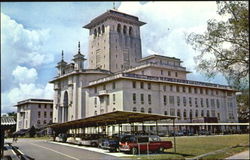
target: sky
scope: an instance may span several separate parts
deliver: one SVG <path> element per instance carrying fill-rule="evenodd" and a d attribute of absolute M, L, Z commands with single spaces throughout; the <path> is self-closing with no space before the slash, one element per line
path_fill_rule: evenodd
<path fill-rule="evenodd" d="M 72 61 L 72 56 L 77 53 L 77 45 L 79 40 L 81 43 L 81 51 L 88 59 L 88 30 L 81 27 L 96 17 L 108 10 L 113 8 L 113 2 L 1 2 L 1 104 L 1 109 L 2 113 L 6 113 L 16 111 L 15 105 L 18 101 L 30 98 L 46 98 L 53 99 L 53 85 L 49 83 L 57 73 L 55 66 L 60 61 L 62 49 L 64 51 L 64 59 L 68 62 Z M 207 79 L 203 74 L 196 71 L 196 65 L 193 58 L 200 53 L 193 50 L 191 46 L 186 43 L 184 36 L 192 32 L 203 33 L 206 29 L 206 23 L 208 19 L 219 17 L 216 12 L 217 8 L 215 1 L 205 2 L 165 2 L 116 2 L 115 5 L 118 11 L 134 15 L 147 24 L 141 27 L 142 53 L 143 57 L 153 54 L 157 54 L 179 58 L 183 61 L 182 65 L 192 72 L 188 76 L 188 80 L 202 81 L 227 85 L 225 78 L 219 74 L 213 79 Z M 87 62 L 84 67 L 87 67 Z"/>

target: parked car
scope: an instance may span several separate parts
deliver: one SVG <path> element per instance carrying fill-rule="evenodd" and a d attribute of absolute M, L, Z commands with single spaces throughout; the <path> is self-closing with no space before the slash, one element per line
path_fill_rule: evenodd
<path fill-rule="evenodd" d="M 55 139 L 55 141 L 60 142 L 66 142 L 67 138 L 67 135 L 63 133 L 60 133 Z"/>
<path fill-rule="evenodd" d="M 211 132 L 206 130 L 202 130 L 198 133 L 201 135 L 211 135 Z"/>
<path fill-rule="evenodd" d="M 80 144 L 83 145 L 97 147 L 99 142 L 100 137 L 103 137 L 103 135 L 99 134 L 92 134 L 88 135 L 84 135 L 86 136 L 81 139 L 83 140 L 80 140 Z"/>
<path fill-rule="evenodd" d="M 113 134 L 112 137 L 108 138 L 102 138 L 100 141 L 99 146 L 104 149 L 109 150 L 111 152 L 119 151 L 119 143 L 122 138 L 128 134 Z"/>
<path fill-rule="evenodd" d="M 123 152 L 129 152 L 133 154 L 137 154 L 139 151 L 142 152 L 146 152 L 147 150 L 151 152 L 156 152 L 154 151 L 162 152 L 166 149 L 172 148 L 172 146 L 173 146 L 171 141 L 161 141 L 160 137 L 155 135 L 151 136 L 142 136 L 130 135 L 122 138 L 120 143 L 119 144 L 119 150 Z"/>

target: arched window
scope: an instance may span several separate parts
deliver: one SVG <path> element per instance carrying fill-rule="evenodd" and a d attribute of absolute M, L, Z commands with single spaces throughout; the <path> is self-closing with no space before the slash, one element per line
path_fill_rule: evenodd
<path fill-rule="evenodd" d="M 126 34 L 127 34 L 127 26 L 124 25 L 123 28 L 123 33 Z"/>
<path fill-rule="evenodd" d="M 152 109 L 150 107 L 148 110 L 148 113 L 152 113 Z"/>
<path fill-rule="evenodd" d="M 144 108 L 142 106 L 141 111 L 143 114 L 144 112 Z"/>
<path fill-rule="evenodd" d="M 97 111 L 96 112 L 95 110 L 94 115 L 97 115 Z"/>
<path fill-rule="evenodd" d="M 207 117 L 210 117 L 210 114 L 208 109 L 207 112 Z"/>
<path fill-rule="evenodd" d="M 133 111 L 136 112 L 137 111 L 136 107 L 133 107 Z"/>
<path fill-rule="evenodd" d="M 95 38 L 97 35 L 97 31 L 98 30 L 94 29 L 94 34 Z"/>
<path fill-rule="evenodd" d="M 187 116 L 186 109 L 184 109 L 183 116 L 185 119 Z"/>
<path fill-rule="evenodd" d="M 64 108 L 64 113 L 63 118 L 64 116 L 64 122 L 68 121 L 68 92 L 66 91 L 65 90 L 64 94 L 63 107 L 64 105 L 63 110 Z"/>
<path fill-rule="evenodd" d="M 44 120 L 44 124 L 48 123 L 46 122 L 48 121 Z"/>
<path fill-rule="evenodd" d="M 101 30 L 99 26 L 98 29 L 98 34 L 101 34 Z"/>
<path fill-rule="evenodd" d="M 102 27 L 102 33 L 105 33 L 105 28 L 103 24 Z"/>
<path fill-rule="evenodd" d="M 129 35 L 131 36 L 133 34 L 133 30 L 131 26 L 129 28 Z"/>
<path fill-rule="evenodd" d="M 195 115 L 197 118 L 198 116 L 198 110 L 196 110 Z"/>
<path fill-rule="evenodd" d="M 193 115 L 192 114 L 192 109 L 191 111 L 190 109 L 189 117 L 191 120 Z"/>
<path fill-rule="evenodd" d="M 37 124 L 40 125 L 40 120 L 39 121 L 38 119 Z"/>
<path fill-rule="evenodd" d="M 204 111 L 202 109 L 201 113 L 201 117 L 204 117 Z"/>
<path fill-rule="evenodd" d="M 117 110 L 115 109 L 117 108 L 113 108 L 113 111 Z"/>
<path fill-rule="evenodd" d="M 121 31 L 121 24 L 118 24 L 117 27 L 117 32 L 120 33 Z"/>

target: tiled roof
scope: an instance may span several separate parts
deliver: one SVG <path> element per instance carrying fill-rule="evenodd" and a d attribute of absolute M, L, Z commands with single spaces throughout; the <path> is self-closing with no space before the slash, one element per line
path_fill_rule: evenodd
<path fill-rule="evenodd" d="M 1 119 L 1 125 L 15 125 L 16 123 L 16 122 L 13 117 L 7 116 L 2 116 Z"/>

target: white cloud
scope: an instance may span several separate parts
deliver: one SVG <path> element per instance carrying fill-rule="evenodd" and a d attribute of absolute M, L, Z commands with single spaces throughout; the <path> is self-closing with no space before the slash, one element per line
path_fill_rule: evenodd
<path fill-rule="evenodd" d="M 19 82 L 20 83 L 31 83 L 35 82 L 35 81 L 37 78 L 37 73 L 36 69 L 33 68 L 29 69 L 25 67 L 20 66 L 18 65 L 14 71 L 12 73 L 13 77 L 14 75 L 15 80 Z"/>
<path fill-rule="evenodd" d="M 33 98 L 40 98 L 53 99 L 53 95 L 54 93 L 52 84 L 46 84 L 45 86 L 41 86 L 37 85 L 34 83 L 19 83 L 18 87 L 13 88 L 9 91 L 7 92 L 1 93 L 2 105 L 1 110 L 6 113 L 7 112 L 16 111 L 16 108 L 12 107 L 13 106 L 19 101 L 26 99 Z"/>

